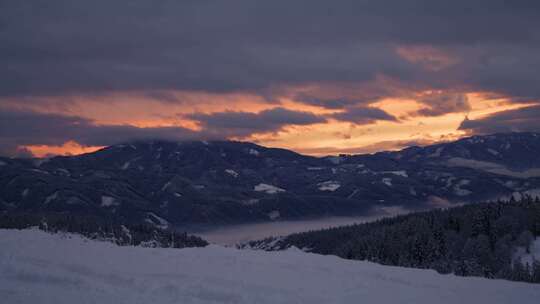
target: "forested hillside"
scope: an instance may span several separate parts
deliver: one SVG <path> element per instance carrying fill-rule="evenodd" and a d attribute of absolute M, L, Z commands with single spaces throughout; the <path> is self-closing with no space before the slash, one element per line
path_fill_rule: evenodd
<path fill-rule="evenodd" d="M 499 278 L 540 283 L 540 256 L 536 256 L 536 261 L 529 263 L 523 263 L 518 253 L 533 255 L 531 247 L 540 233 L 540 200 L 527 197 L 519 201 L 499 202 L 476 204 L 450 209 L 425 212 L 385 219 L 370 223 L 295 234 L 282 238 L 273 238 L 249 243 L 243 246 L 268 250 L 279 250 L 295 246 L 310 252 L 335 255 L 348 259 L 372 261 L 386 265 L 434 269 L 441 273 L 452 273 L 463 276 L 481 276 L 489 278 Z"/>
<path fill-rule="evenodd" d="M 131 245 L 135 246 L 152 247 L 180 248 L 189 247 L 202 247 L 208 245 L 206 241 L 196 236 L 189 235 L 185 233 L 179 233 L 169 230 L 161 229 L 157 228 L 152 225 L 138 224 L 136 225 L 122 224 L 112 219 L 109 220 L 102 218 L 90 216 L 76 216 L 64 214 L 38 214 L 22 213 L 12 214 L 0 213 L 0 229 L 24 229 L 32 227 L 36 227 L 42 230 L 53 233 L 63 232 L 76 233 L 91 239 L 103 240 L 110 241 L 118 245 L 126 246 Z"/>
<path fill-rule="evenodd" d="M 34 159 L 0 158 L 0 212 L 61 213 L 106 218 L 116 217 L 121 222 L 190 228 L 201 225 L 228 225 L 330 216 L 365 216 L 377 212 L 379 208 L 399 206 L 408 210 L 423 210 L 436 207 L 447 207 L 457 204 L 531 195 L 540 195 L 540 133 L 506 133 L 484 136 L 476 136 L 451 142 L 422 147 L 410 147 L 401 151 L 381 152 L 373 154 L 314 157 L 283 149 L 269 148 L 247 142 L 223 141 L 187 141 L 175 142 L 159 140 L 136 141 L 110 146 L 95 152 L 81 155 Z"/>

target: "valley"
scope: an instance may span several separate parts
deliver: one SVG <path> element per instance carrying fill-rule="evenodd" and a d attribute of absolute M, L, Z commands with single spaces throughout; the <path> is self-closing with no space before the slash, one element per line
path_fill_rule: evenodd
<path fill-rule="evenodd" d="M 326 217 L 314 219 L 298 220 L 289 220 L 259 223 L 232 225 L 191 230 L 189 229 L 185 230 L 190 233 L 201 237 L 211 243 L 227 246 L 233 246 L 238 244 L 270 237 L 283 236 L 295 233 L 304 232 L 329 228 L 368 222 L 383 218 L 406 213 L 406 211 L 398 209 L 398 210 L 391 209 L 368 216 L 348 217 Z"/>

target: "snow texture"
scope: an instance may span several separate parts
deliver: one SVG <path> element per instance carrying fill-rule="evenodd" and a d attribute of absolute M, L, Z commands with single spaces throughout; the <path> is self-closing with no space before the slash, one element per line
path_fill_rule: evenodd
<path fill-rule="evenodd" d="M 317 184 L 319 190 L 322 191 L 331 191 L 331 192 L 335 191 L 339 188 L 341 187 L 340 183 L 336 181 L 326 181 Z"/>
<path fill-rule="evenodd" d="M 540 238 L 536 238 L 532 243 L 530 247 L 530 253 L 527 253 L 525 248 L 521 247 L 517 248 L 515 253 L 514 254 L 514 259 L 519 259 L 520 262 L 524 265 L 528 264 L 531 268 L 533 264 L 533 261 L 540 261 Z"/>
<path fill-rule="evenodd" d="M 340 164 L 343 160 L 343 158 L 339 156 L 329 156 L 331 157 L 327 157 L 328 161 L 329 161 L 335 165 L 336 165 Z"/>
<path fill-rule="evenodd" d="M 116 303 L 120 304 L 157 303 L 176 303 L 195 304 L 218 303 L 377 303 L 414 303 L 418 304 L 431 303 L 491 303 L 538 303 L 540 292 L 538 285 L 506 281 L 438 274 L 433 271 L 384 266 L 366 262 L 345 260 L 332 256 L 326 256 L 304 253 L 297 249 L 280 252 L 269 252 L 249 250 L 240 250 L 213 245 L 203 248 L 173 249 L 130 247 L 120 247 L 108 242 L 90 241 L 74 235 L 53 235 L 34 230 L 0 230 L 0 293 L 3 303 L 39 303 L 46 304 L 81 303 Z"/>
<path fill-rule="evenodd" d="M 115 199 L 114 197 L 106 196 L 102 196 L 101 199 L 101 207 L 105 207 L 118 206 L 119 204 Z"/>
<path fill-rule="evenodd" d="M 166 220 L 158 216 L 155 213 L 151 212 L 150 212 L 146 214 L 150 217 L 145 220 L 145 221 L 161 229 L 167 229 L 169 226 L 169 222 Z"/>
<path fill-rule="evenodd" d="M 269 212 L 268 215 L 269 219 L 274 220 L 278 219 L 280 216 L 280 212 L 276 210 Z"/>
<path fill-rule="evenodd" d="M 408 176 L 407 172 L 403 170 L 399 170 L 401 171 L 385 171 L 381 173 L 385 173 L 392 174 L 399 176 L 401 176 L 407 178 Z"/>
<path fill-rule="evenodd" d="M 250 149 L 249 152 L 249 154 L 257 156 L 260 154 L 259 151 L 258 151 L 254 149 Z"/>
<path fill-rule="evenodd" d="M 71 175 L 70 174 L 69 170 L 62 168 L 58 168 L 57 167 L 56 172 L 59 172 L 67 176 Z"/>
<path fill-rule="evenodd" d="M 514 200 L 520 200 L 525 197 L 530 197 L 534 199 L 536 198 L 540 198 L 540 189 L 536 188 L 537 189 L 531 189 L 524 191 L 519 191 L 521 192 L 516 191 L 514 192 L 509 196 L 504 196 L 499 199 L 506 200 L 510 200 L 513 196 Z"/>
<path fill-rule="evenodd" d="M 44 204 L 48 204 L 53 201 L 57 199 L 58 195 L 58 193 L 56 190 L 54 193 L 46 197 L 46 200 L 45 198 Z"/>
<path fill-rule="evenodd" d="M 443 152 L 444 148 L 445 147 L 441 147 L 437 148 L 435 152 L 429 155 L 428 156 L 428 157 L 433 158 L 440 157 L 442 152 Z"/>
<path fill-rule="evenodd" d="M 261 183 L 255 186 L 254 187 L 254 191 L 260 192 L 264 192 L 268 194 L 275 194 L 281 192 L 285 192 L 285 190 L 275 186 L 267 184 Z"/>
<path fill-rule="evenodd" d="M 34 165 L 38 167 L 45 163 L 49 162 L 51 160 L 48 158 L 42 158 L 40 159 L 35 159 L 34 161 Z"/>
<path fill-rule="evenodd" d="M 236 178 L 240 175 L 237 172 L 231 169 L 226 169 L 225 172 L 232 176 L 232 177 Z"/>
<path fill-rule="evenodd" d="M 127 170 L 129 168 L 130 164 L 129 160 L 128 162 L 126 162 L 122 165 L 121 169 L 123 170 Z"/>
<path fill-rule="evenodd" d="M 390 187 L 392 187 L 393 186 L 392 181 L 392 179 L 390 178 L 382 178 L 381 182 L 385 184 Z"/>
<path fill-rule="evenodd" d="M 459 196 L 466 196 L 472 194 L 472 191 L 465 189 L 464 189 L 460 187 L 468 185 L 470 184 L 470 180 L 469 180 L 466 179 L 462 180 L 454 186 L 454 193 Z"/>
<path fill-rule="evenodd" d="M 497 151 L 493 149 L 489 148 L 488 147 L 487 151 L 492 154 L 496 156 L 500 155 L 501 154 Z"/>
<path fill-rule="evenodd" d="M 514 171 L 502 165 L 490 162 L 481 161 L 456 157 L 448 159 L 447 164 L 448 166 L 457 167 L 464 167 L 484 171 L 495 174 L 520 178 L 540 177 L 540 168 L 533 168 L 523 171 Z"/>
<path fill-rule="evenodd" d="M 249 199 L 242 201 L 242 204 L 248 206 L 255 205 L 259 203 L 259 199 L 255 199 L 251 198 L 253 199 Z"/>
<path fill-rule="evenodd" d="M 165 191 L 168 187 L 170 187 L 172 183 L 171 182 L 170 180 L 169 182 L 165 183 L 161 189 L 161 191 Z"/>

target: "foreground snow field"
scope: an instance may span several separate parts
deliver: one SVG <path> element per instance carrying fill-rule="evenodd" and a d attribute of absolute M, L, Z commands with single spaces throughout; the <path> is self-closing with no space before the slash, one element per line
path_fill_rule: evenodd
<path fill-rule="evenodd" d="M 119 247 L 111 243 L 90 241 L 74 235 L 53 235 L 35 230 L 0 230 L 0 303 L 229 303 L 451 303 L 538 303 L 540 296 L 540 285 L 474 278 L 466 278 L 437 274 L 432 271 L 383 266 L 366 262 L 350 261 L 331 256 L 322 256 L 291 250 L 284 252 L 266 252 L 234 249 L 215 246 L 192 249 L 157 249 L 134 247 Z"/>

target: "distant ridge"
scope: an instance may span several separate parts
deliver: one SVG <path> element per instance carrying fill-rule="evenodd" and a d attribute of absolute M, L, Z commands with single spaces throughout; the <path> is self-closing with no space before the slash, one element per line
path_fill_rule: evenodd
<path fill-rule="evenodd" d="M 60 156 L 47 159 L 20 159 L 0 158 L 0 212 L 29 212 L 81 214 L 102 217 L 113 217 L 128 223 L 144 223 L 164 228 L 177 226 L 227 224 L 336 215 L 363 215 L 372 212 L 374 207 L 395 206 L 413 210 L 447 206 L 490 199 L 540 195 L 540 135 L 536 133 L 508 133 L 465 138 L 452 142 L 373 154 L 332 156 L 320 158 L 302 155 L 285 149 L 268 148 L 248 142 L 218 141 L 171 142 L 167 141 L 141 141 L 110 146 L 96 152 L 75 156 Z"/>

